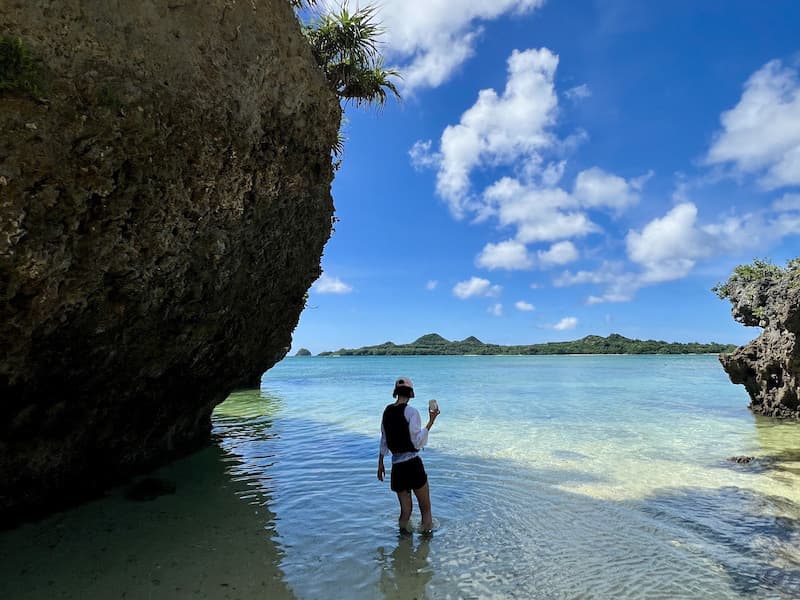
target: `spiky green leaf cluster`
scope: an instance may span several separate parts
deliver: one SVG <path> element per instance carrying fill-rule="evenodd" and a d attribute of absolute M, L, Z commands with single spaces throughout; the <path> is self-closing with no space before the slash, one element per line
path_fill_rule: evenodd
<path fill-rule="evenodd" d="M 385 68 L 377 42 L 383 31 L 377 20 L 375 7 L 370 6 L 351 12 L 345 3 L 339 10 L 324 14 L 302 28 L 311 46 L 317 64 L 322 68 L 329 83 L 339 98 L 359 104 L 375 104 L 382 106 L 390 95 L 400 98 L 397 87 L 392 79 L 401 77 L 397 71 Z"/>

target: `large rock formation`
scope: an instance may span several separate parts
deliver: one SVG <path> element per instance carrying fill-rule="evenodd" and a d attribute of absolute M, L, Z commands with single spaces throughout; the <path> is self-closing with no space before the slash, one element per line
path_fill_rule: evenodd
<path fill-rule="evenodd" d="M 720 290 L 720 295 L 731 300 L 733 317 L 744 325 L 761 327 L 765 329 L 758 338 L 728 354 L 720 355 L 721 363 L 733 383 L 744 385 L 751 398 L 750 408 L 756 413 L 776 417 L 800 418 L 800 268 L 779 269 L 770 266 L 759 274 L 752 267 L 738 267 L 737 272 Z"/>
<path fill-rule="evenodd" d="M 5 0 L 0 3 L 0 35 L 19 36 L 41 64 L 41 99 L 22 94 L 0 95 L 0 509 L 0 522 L 82 497 L 123 476 L 195 448 L 209 438 L 211 410 L 234 388 L 254 381 L 287 352 L 309 286 L 320 273 L 320 257 L 331 230 L 331 151 L 339 126 L 340 108 L 317 68 L 287 0 L 147 0 L 119 3 L 102 0 Z"/>

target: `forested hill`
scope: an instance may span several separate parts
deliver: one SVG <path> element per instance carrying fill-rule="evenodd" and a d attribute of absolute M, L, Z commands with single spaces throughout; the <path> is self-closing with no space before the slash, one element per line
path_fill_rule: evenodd
<path fill-rule="evenodd" d="M 673 343 L 657 340 L 642 340 L 630 339 L 618 334 L 612 334 L 607 337 L 590 335 L 578 340 L 527 345 L 513 345 L 507 346 L 483 343 L 473 335 L 461 341 L 450 341 L 435 333 L 424 335 L 411 343 L 399 345 L 389 341 L 379 345 L 362 347 L 357 349 L 342 349 L 331 352 L 322 352 L 318 356 L 347 355 L 359 356 L 370 355 L 505 355 L 596 354 L 687 354 L 731 352 L 736 346 L 728 344 Z"/>

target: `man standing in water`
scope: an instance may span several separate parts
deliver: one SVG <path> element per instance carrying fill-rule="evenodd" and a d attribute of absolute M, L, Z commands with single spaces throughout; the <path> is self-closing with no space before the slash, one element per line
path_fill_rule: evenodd
<path fill-rule="evenodd" d="M 411 531 L 410 522 L 412 507 L 411 489 L 413 490 L 417 500 L 421 514 L 421 530 L 429 533 L 432 529 L 431 503 L 427 475 L 418 451 L 427 444 L 428 434 L 440 412 L 435 405 L 429 411 L 429 420 L 426 426 L 422 428 L 419 412 L 408 404 L 409 400 L 415 396 L 412 381 L 405 376 L 396 380 L 393 393 L 396 401 L 385 408 L 382 419 L 381 436 L 377 476 L 381 482 L 385 477 L 384 457 L 390 450 L 392 454 L 391 489 L 397 494 L 400 505 L 399 524 L 401 531 Z"/>

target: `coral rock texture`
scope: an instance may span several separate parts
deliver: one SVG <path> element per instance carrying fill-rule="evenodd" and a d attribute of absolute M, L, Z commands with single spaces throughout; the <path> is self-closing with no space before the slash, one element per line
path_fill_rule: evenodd
<path fill-rule="evenodd" d="M 726 285 L 726 294 L 732 305 L 732 313 L 735 319 L 745 325 L 762 327 L 763 331 L 759 337 L 729 354 L 720 354 L 720 361 L 733 383 L 744 385 L 751 399 L 750 408 L 756 413 L 774 417 L 789 418 L 800 418 L 800 294 L 800 271 L 795 269 L 771 276 L 749 280 L 733 278 Z"/>
<path fill-rule="evenodd" d="M 287 0 L 145 0 L 119 3 L 102 0 L 6 0 L 0 3 L 0 34 L 21 38 L 41 65 L 41 99 L 15 93 L 0 95 L 0 514 L 2 523 L 79 499 L 129 474 L 192 450 L 209 439 L 211 410 L 233 389 L 252 382 L 286 354 L 309 287 L 320 273 L 320 256 L 332 229 L 331 152 L 338 131 L 341 109 L 316 66 Z"/>

